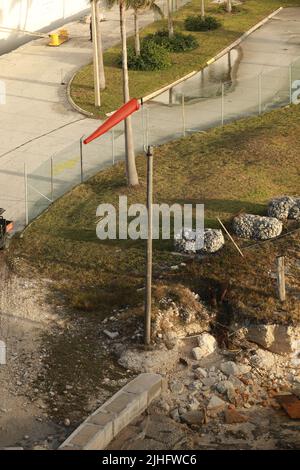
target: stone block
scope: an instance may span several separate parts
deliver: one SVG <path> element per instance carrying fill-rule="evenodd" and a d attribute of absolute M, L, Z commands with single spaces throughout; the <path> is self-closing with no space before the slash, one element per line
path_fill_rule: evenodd
<path fill-rule="evenodd" d="M 113 429 L 112 422 L 110 426 L 101 427 L 94 424 L 85 422 L 74 432 L 66 442 L 67 445 L 76 446 L 83 450 L 103 450 L 113 438 Z"/>
<path fill-rule="evenodd" d="M 144 411 L 147 407 L 148 399 L 148 395 L 146 391 L 136 395 L 136 394 L 126 392 L 122 390 L 119 392 L 99 409 L 108 413 L 114 413 L 115 415 L 113 422 L 113 431 L 114 437 L 126 426 L 135 418 Z"/>
<path fill-rule="evenodd" d="M 162 378 L 159 374 L 149 373 L 142 373 L 123 388 L 123 390 L 129 393 L 138 394 L 142 394 L 146 392 L 147 394 L 147 405 L 151 404 L 151 401 L 160 395 L 162 388 Z"/>

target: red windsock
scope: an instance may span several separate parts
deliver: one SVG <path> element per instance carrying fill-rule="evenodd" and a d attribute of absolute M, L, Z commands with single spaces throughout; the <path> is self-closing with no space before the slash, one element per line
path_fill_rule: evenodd
<path fill-rule="evenodd" d="M 133 98 L 122 106 L 113 114 L 97 129 L 88 137 L 84 140 L 84 144 L 87 144 L 102 135 L 108 131 L 113 127 L 137 110 L 139 111 L 140 105 L 137 99 Z"/>

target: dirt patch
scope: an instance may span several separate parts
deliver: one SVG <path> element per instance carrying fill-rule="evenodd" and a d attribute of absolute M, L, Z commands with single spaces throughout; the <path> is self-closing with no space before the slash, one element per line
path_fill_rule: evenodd
<path fill-rule="evenodd" d="M 49 419 L 44 401 L 36 392 L 33 387 L 33 383 L 42 367 L 43 350 L 42 335 L 51 328 L 50 324 L 54 321 L 55 316 L 45 302 L 46 288 L 41 289 L 41 284 L 18 277 L 11 273 L 5 262 L 2 254 L 0 260 L 0 275 L 2 287 L 0 297 L 0 338 L 5 342 L 7 350 L 7 365 L 0 365 L 0 391 L 1 400 L 0 417 L 0 447 L 20 446 L 24 448 L 55 448 L 57 444 L 65 433 L 64 429 L 57 425 Z"/>
<path fill-rule="evenodd" d="M 130 375 L 114 362 L 106 349 L 102 346 L 99 336 L 99 329 L 95 329 L 92 319 L 78 318 L 74 322 L 59 304 L 59 298 L 54 302 L 53 293 L 49 287 L 49 281 L 26 279 L 12 273 L 5 263 L 2 256 L 0 261 L 1 281 L 4 287 L 1 293 L 0 326 L 0 337 L 7 345 L 7 365 L 0 365 L 0 448 L 20 446 L 26 449 L 55 449 L 87 415 L 127 382 Z"/>

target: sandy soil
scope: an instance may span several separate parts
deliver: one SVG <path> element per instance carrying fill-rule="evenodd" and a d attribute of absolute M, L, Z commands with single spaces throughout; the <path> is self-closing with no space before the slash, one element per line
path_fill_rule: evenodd
<path fill-rule="evenodd" d="M 0 366 L 0 447 L 21 447 L 25 449 L 56 449 L 82 420 L 129 380 L 130 374 L 114 363 L 109 352 L 100 340 L 100 323 L 98 328 L 94 318 L 81 318 L 78 313 L 72 317 L 67 313 L 65 307 L 59 306 L 59 297 L 54 300 L 50 281 L 25 279 L 16 276 L 7 269 L 2 255 L 0 255 L 0 274 L 2 285 L 0 296 L 0 339 L 6 342 L 7 350 L 7 364 Z"/>

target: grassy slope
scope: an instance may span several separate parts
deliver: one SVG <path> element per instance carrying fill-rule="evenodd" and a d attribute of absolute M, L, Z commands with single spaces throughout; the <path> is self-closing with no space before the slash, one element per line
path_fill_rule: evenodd
<path fill-rule="evenodd" d="M 299 175 L 300 161 L 300 106 L 273 112 L 262 117 L 237 122 L 221 128 L 183 138 L 156 149 L 154 165 L 154 197 L 156 202 L 205 202 L 206 226 L 217 227 L 217 216 L 228 223 L 233 215 L 242 209 L 254 213 L 264 213 L 266 201 L 275 195 L 300 193 Z M 100 173 L 53 204 L 51 208 L 27 229 L 22 239 L 15 239 L 7 255 L 20 273 L 35 273 L 54 279 L 54 288 L 64 295 L 70 305 L 102 316 L 110 313 L 112 309 L 127 305 L 136 306 L 143 301 L 143 292 L 136 290 L 144 285 L 145 245 L 144 241 L 99 241 L 95 235 L 96 207 L 103 202 L 117 203 L 119 194 L 128 194 L 129 203 L 145 201 L 145 158 L 139 155 L 137 162 L 141 183 L 137 189 L 127 189 L 123 162 Z M 178 272 L 170 270 L 170 266 L 183 260 L 171 254 L 172 244 L 167 241 L 156 241 L 154 252 L 154 276 L 156 284 L 163 283 L 169 285 L 181 283 L 194 289 L 206 297 L 214 294 L 229 283 L 228 302 L 235 309 L 241 309 L 246 314 L 264 318 L 271 317 L 276 309 L 282 312 L 276 319 L 293 317 L 299 320 L 299 275 L 290 267 L 289 285 L 298 290 L 298 294 L 290 295 L 284 312 L 275 297 L 275 282 L 269 273 L 274 270 L 275 255 L 284 252 L 292 259 L 299 255 L 299 231 L 298 234 L 245 250 L 246 259 L 242 260 L 228 241 L 222 252 L 202 262 L 190 262 Z"/>
<path fill-rule="evenodd" d="M 191 52 L 172 54 L 172 67 L 163 71 L 144 72 L 138 71 L 130 71 L 130 84 L 131 96 L 138 98 L 146 95 L 170 83 L 194 70 L 199 70 L 205 66 L 206 62 L 218 52 L 230 44 L 253 25 L 281 6 L 300 6 L 300 0 L 247 0 L 237 13 L 231 15 L 221 12 L 220 8 L 207 1 L 207 14 L 213 14 L 222 21 L 222 27 L 215 31 L 193 33 L 199 41 L 199 48 Z M 71 91 L 72 98 L 80 107 L 97 115 L 103 117 L 106 113 L 116 109 L 122 104 L 121 71 L 116 62 L 121 48 L 117 46 L 106 51 L 104 56 L 107 86 L 106 90 L 102 92 L 102 107 L 98 111 L 94 106 L 93 79 L 93 70 L 91 65 L 84 67 L 79 71 L 72 84 Z M 184 19 L 190 14 L 199 14 L 200 9 L 199 0 L 192 0 L 188 5 L 175 13 L 175 30 L 184 30 Z M 144 35 L 166 26 L 166 19 L 154 23 L 143 30 L 142 35 Z"/>

